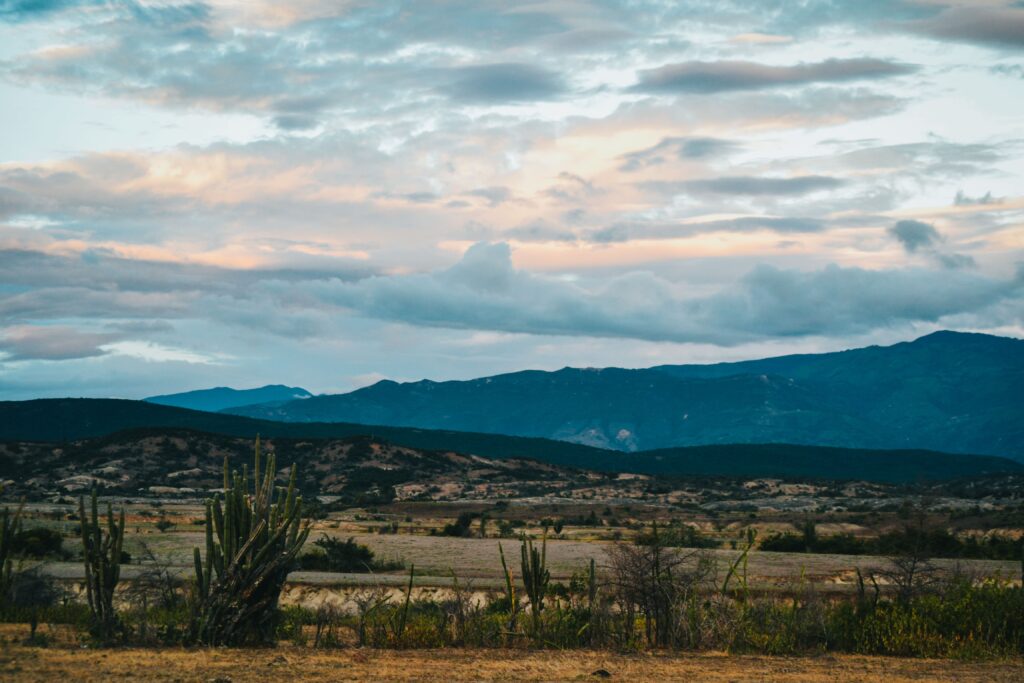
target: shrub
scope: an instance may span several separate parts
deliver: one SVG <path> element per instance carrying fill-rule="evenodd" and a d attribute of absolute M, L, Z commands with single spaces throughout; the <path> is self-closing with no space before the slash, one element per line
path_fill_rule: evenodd
<path fill-rule="evenodd" d="M 35 527 L 19 531 L 13 536 L 12 551 L 16 555 L 38 559 L 48 557 L 63 557 L 63 538 L 59 531 L 43 527 Z"/>
<path fill-rule="evenodd" d="M 353 573 L 377 571 L 387 571 L 404 568 L 404 563 L 400 561 L 377 561 L 373 551 L 365 545 L 357 543 L 352 536 L 344 542 L 338 539 L 324 535 L 313 543 L 321 550 L 302 555 L 298 560 L 302 570 Z"/>

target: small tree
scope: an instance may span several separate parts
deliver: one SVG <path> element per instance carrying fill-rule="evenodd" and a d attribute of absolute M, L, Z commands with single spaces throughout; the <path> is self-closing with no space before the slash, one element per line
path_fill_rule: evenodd
<path fill-rule="evenodd" d="M 46 644 L 46 638 L 37 636 L 37 629 L 41 612 L 57 603 L 62 593 L 53 580 L 43 574 L 38 566 L 26 570 L 17 572 L 12 578 L 7 599 L 12 606 L 27 611 L 30 631 L 27 643 L 42 645 Z"/>
<path fill-rule="evenodd" d="M 898 553 L 888 557 L 888 567 L 878 573 L 895 587 L 897 600 L 902 604 L 907 604 L 916 596 L 932 589 L 938 580 L 938 569 L 932 561 L 928 541 L 926 516 L 923 508 L 918 508 L 911 524 L 906 525 L 904 532 L 905 541 Z"/>
<path fill-rule="evenodd" d="M 705 554 L 698 551 L 686 552 L 668 546 L 657 524 L 653 524 L 650 534 L 634 543 L 619 542 L 609 549 L 611 588 L 619 605 L 619 614 L 623 628 L 621 645 L 630 645 L 635 636 L 634 631 L 638 614 L 643 617 L 644 635 L 649 646 L 664 647 L 684 644 L 683 617 L 685 605 L 697 595 L 700 587 L 712 574 L 714 564 Z"/>
<path fill-rule="evenodd" d="M 480 538 L 487 538 L 487 528 L 489 520 L 489 515 L 485 513 L 480 515 L 479 528 L 479 534 Z"/>
<path fill-rule="evenodd" d="M 14 511 L 13 516 L 6 506 L 0 513 L 0 597 L 7 597 L 13 577 L 13 554 L 15 537 L 20 529 L 20 518 L 23 504 Z"/>
<path fill-rule="evenodd" d="M 140 542 L 139 571 L 125 591 L 126 599 L 139 610 L 139 638 L 143 641 L 150 639 L 149 620 L 149 610 L 154 607 L 161 610 L 170 611 L 176 610 L 182 603 L 184 598 L 180 580 L 167 561 L 157 557 L 146 543 Z M 156 634 L 168 641 L 177 639 L 179 635 L 175 626 L 167 625 L 162 633 Z"/>

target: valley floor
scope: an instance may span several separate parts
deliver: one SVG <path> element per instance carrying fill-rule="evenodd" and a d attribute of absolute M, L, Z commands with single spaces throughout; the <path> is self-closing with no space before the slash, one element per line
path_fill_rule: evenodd
<path fill-rule="evenodd" d="M 888 683 L 947 680 L 970 681 L 1024 681 L 1024 659 L 989 662 L 969 662 L 833 655 L 801 658 L 725 655 L 720 653 L 673 655 L 652 654 L 624 655 L 593 651 L 425 650 L 401 651 L 353 650 L 318 651 L 286 645 L 264 650 L 186 649 L 177 648 L 92 650 L 55 645 L 44 649 L 8 644 L 0 646 L 0 681 L 41 681 L 70 680 L 86 682 L 115 680 L 228 682 L 261 681 L 273 678 L 308 681 L 546 681 L 605 680 L 600 670 L 610 673 L 610 680 L 788 681 L 804 683 L 819 681 L 884 681 Z"/>

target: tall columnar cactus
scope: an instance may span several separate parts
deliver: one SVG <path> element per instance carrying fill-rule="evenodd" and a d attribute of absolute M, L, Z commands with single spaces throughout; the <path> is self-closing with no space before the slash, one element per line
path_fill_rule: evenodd
<path fill-rule="evenodd" d="M 114 595 L 120 576 L 120 567 L 125 531 L 125 515 L 123 507 L 116 522 L 111 504 L 107 505 L 106 534 L 102 528 L 98 511 L 97 493 L 95 487 L 91 494 L 90 516 L 87 517 L 84 497 L 80 497 L 79 513 L 86 583 L 87 598 L 91 613 L 93 637 L 105 642 L 113 640 L 121 629 L 121 624 L 113 603 Z"/>
<path fill-rule="evenodd" d="M 296 491 L 296 469 L 293 464 L 288 488 L 275 487 L 275 457 L 270 454 L 265 469 L 261 474 L 260 445 L 258 436 L 255 448 L 252 489 L 250 494 L 248 468 L 230 475 L 226 458 L 224 465 L 224 495 L 208 501 L 206 507 L 206 551 L 205 564 L 198 548 L 194 549 L 195 583 L 192 601 L 191 636 L 194 642 L 213 645 L 247 645 L 273 642 L 277 622 L 279 597 L 288 574 L 309 533 L 309 526 L 301 520 L 302 502 Z"/>
<path fill-rule="evenodd" d="M 595 560 L 591 557 L 589 564 L 587 578 L 587 585 L 588 611 L 593 615 L 597 597 L 597 588 L 596 565 Z"/>
<path fill-rule="evenodd" d="M 508 567 L 501 544 L 499 542 L 499 553 L 503 570 L 505 599 L 508 605 L 509 621 L 507 627 L 508 633 L 515 633 L 518 609 L 513 577 L 511 572 Z"/>
<path fill-rule="evenodd" d="M 546 532 L 543 537 L 541 549 L 535 548 L 531 540 L 524 535 L 521 545 L 521 568 L 525 590 L 529 598 L 534 638 L 540 635 L 541 613 L 544 607 L 543 602 L 547 589 L 551 573 L 546 569 Z"/>
<path fill-rule="evenodd" d="M 21 504 L 12 515 L 9 509 L 5 507 L 0 515 L 0 601 L 7 599 L 13 576 L 13 563 L 12 558 L 14 537 L 20 529 L 20 518 L 23 506 Z"/>

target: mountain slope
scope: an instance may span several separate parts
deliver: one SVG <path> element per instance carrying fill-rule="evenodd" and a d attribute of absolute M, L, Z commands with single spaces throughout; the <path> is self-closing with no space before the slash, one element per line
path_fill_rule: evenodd
<path fill-rule="evenodd" d="M 236 470 L 251 462 L 253 439 L 227 436 L 177 429 L 153 428 L 124 431 L 108 436 L 65 443 L 0 442 L 0 480 L 6 479 L 12 494 L 36 499 L 87 491 L 95 485 L 106 494 L 202 494 L 222 486 L 224 459 Z M 338 495 L 357 503 L 387 502 L 394 496 L 406 498 L 438 492 L 459 496 L 471 491 L 484 495 L 489 490 L 520 492 L 553 489 L 588 483 L 597 476 L 577 470 L 518 459 L 497 460 L 442 451 L 415 449 L 361 436 L 338 439 L 266 439 L 261 446 L 264 454 L 275 452 L 280 478 L 285 481 L 292 463 L 299 464 L 297 486 L 309 495 Z"/>
<path fill-rule="evenodd" d="M 134 401 L 102 399 L 45 399 L 21 402 L 0 402 L 0 440 L 8 453 L 60 451 L 76 458 L 96 459 L 102 449 L 93 442 L 74 445 L 87 439 L 117 439 L 124 430 L 163 431 L 184 429 L 244 440 L 247 445 L 257 433 L 272 440 L 313 441 L 360 438 L 401 447 L 502 459 L 528 459 L 559 466 L 606 472 L 632 472 L 666 476 L 795 477 L 901 482 L 935 480 L 1024 471 L 1024 465 L 1002 458 L 951 454 L 927 451 L 845 449 L 777 444 L 737 444 L 675 448 L 629 454 L 553 440 L 475 433 L 337 423 L 285 423 L 180 409 Z M 8 461 L 8 467 L 0 466 L 0 475 L 21 483 L 36 470 Z M 21 461 L 36 464 L 33 456 Z M 50 442 L 40 451 L 37 444 Z"/>
<path fill-rule="evenodd" d="M 267 385 L 262 387 L 244 390 L 222 387 L 149 397 L 143 401 L 162 405 L 214 412 L 242 406 L 274 404 L 279 404 L 300 399 L 308 398 L 313 395 L 303 388 L 280 385 Z"/>
<path fill-rule="evenodd" d="M 250 406 L 228 410 L 235 414 L 285 421 L 343 421 L 542 437 L 628 451 L 691 445 L 776 442 L 861 448 L 925 449 L 1010 456 L 1024 460 L 1024 341 L 987 335 L 940 332 L 907 343 L 825 354 L 790 356 L 737 363 L 696 366 L 663 366 L 642 370 L 566 368 L 555 372 L 526 371 L 467 381 L 397 383 L 386 381 L 346 394 L 321 396 L 275 406 Z"/>

